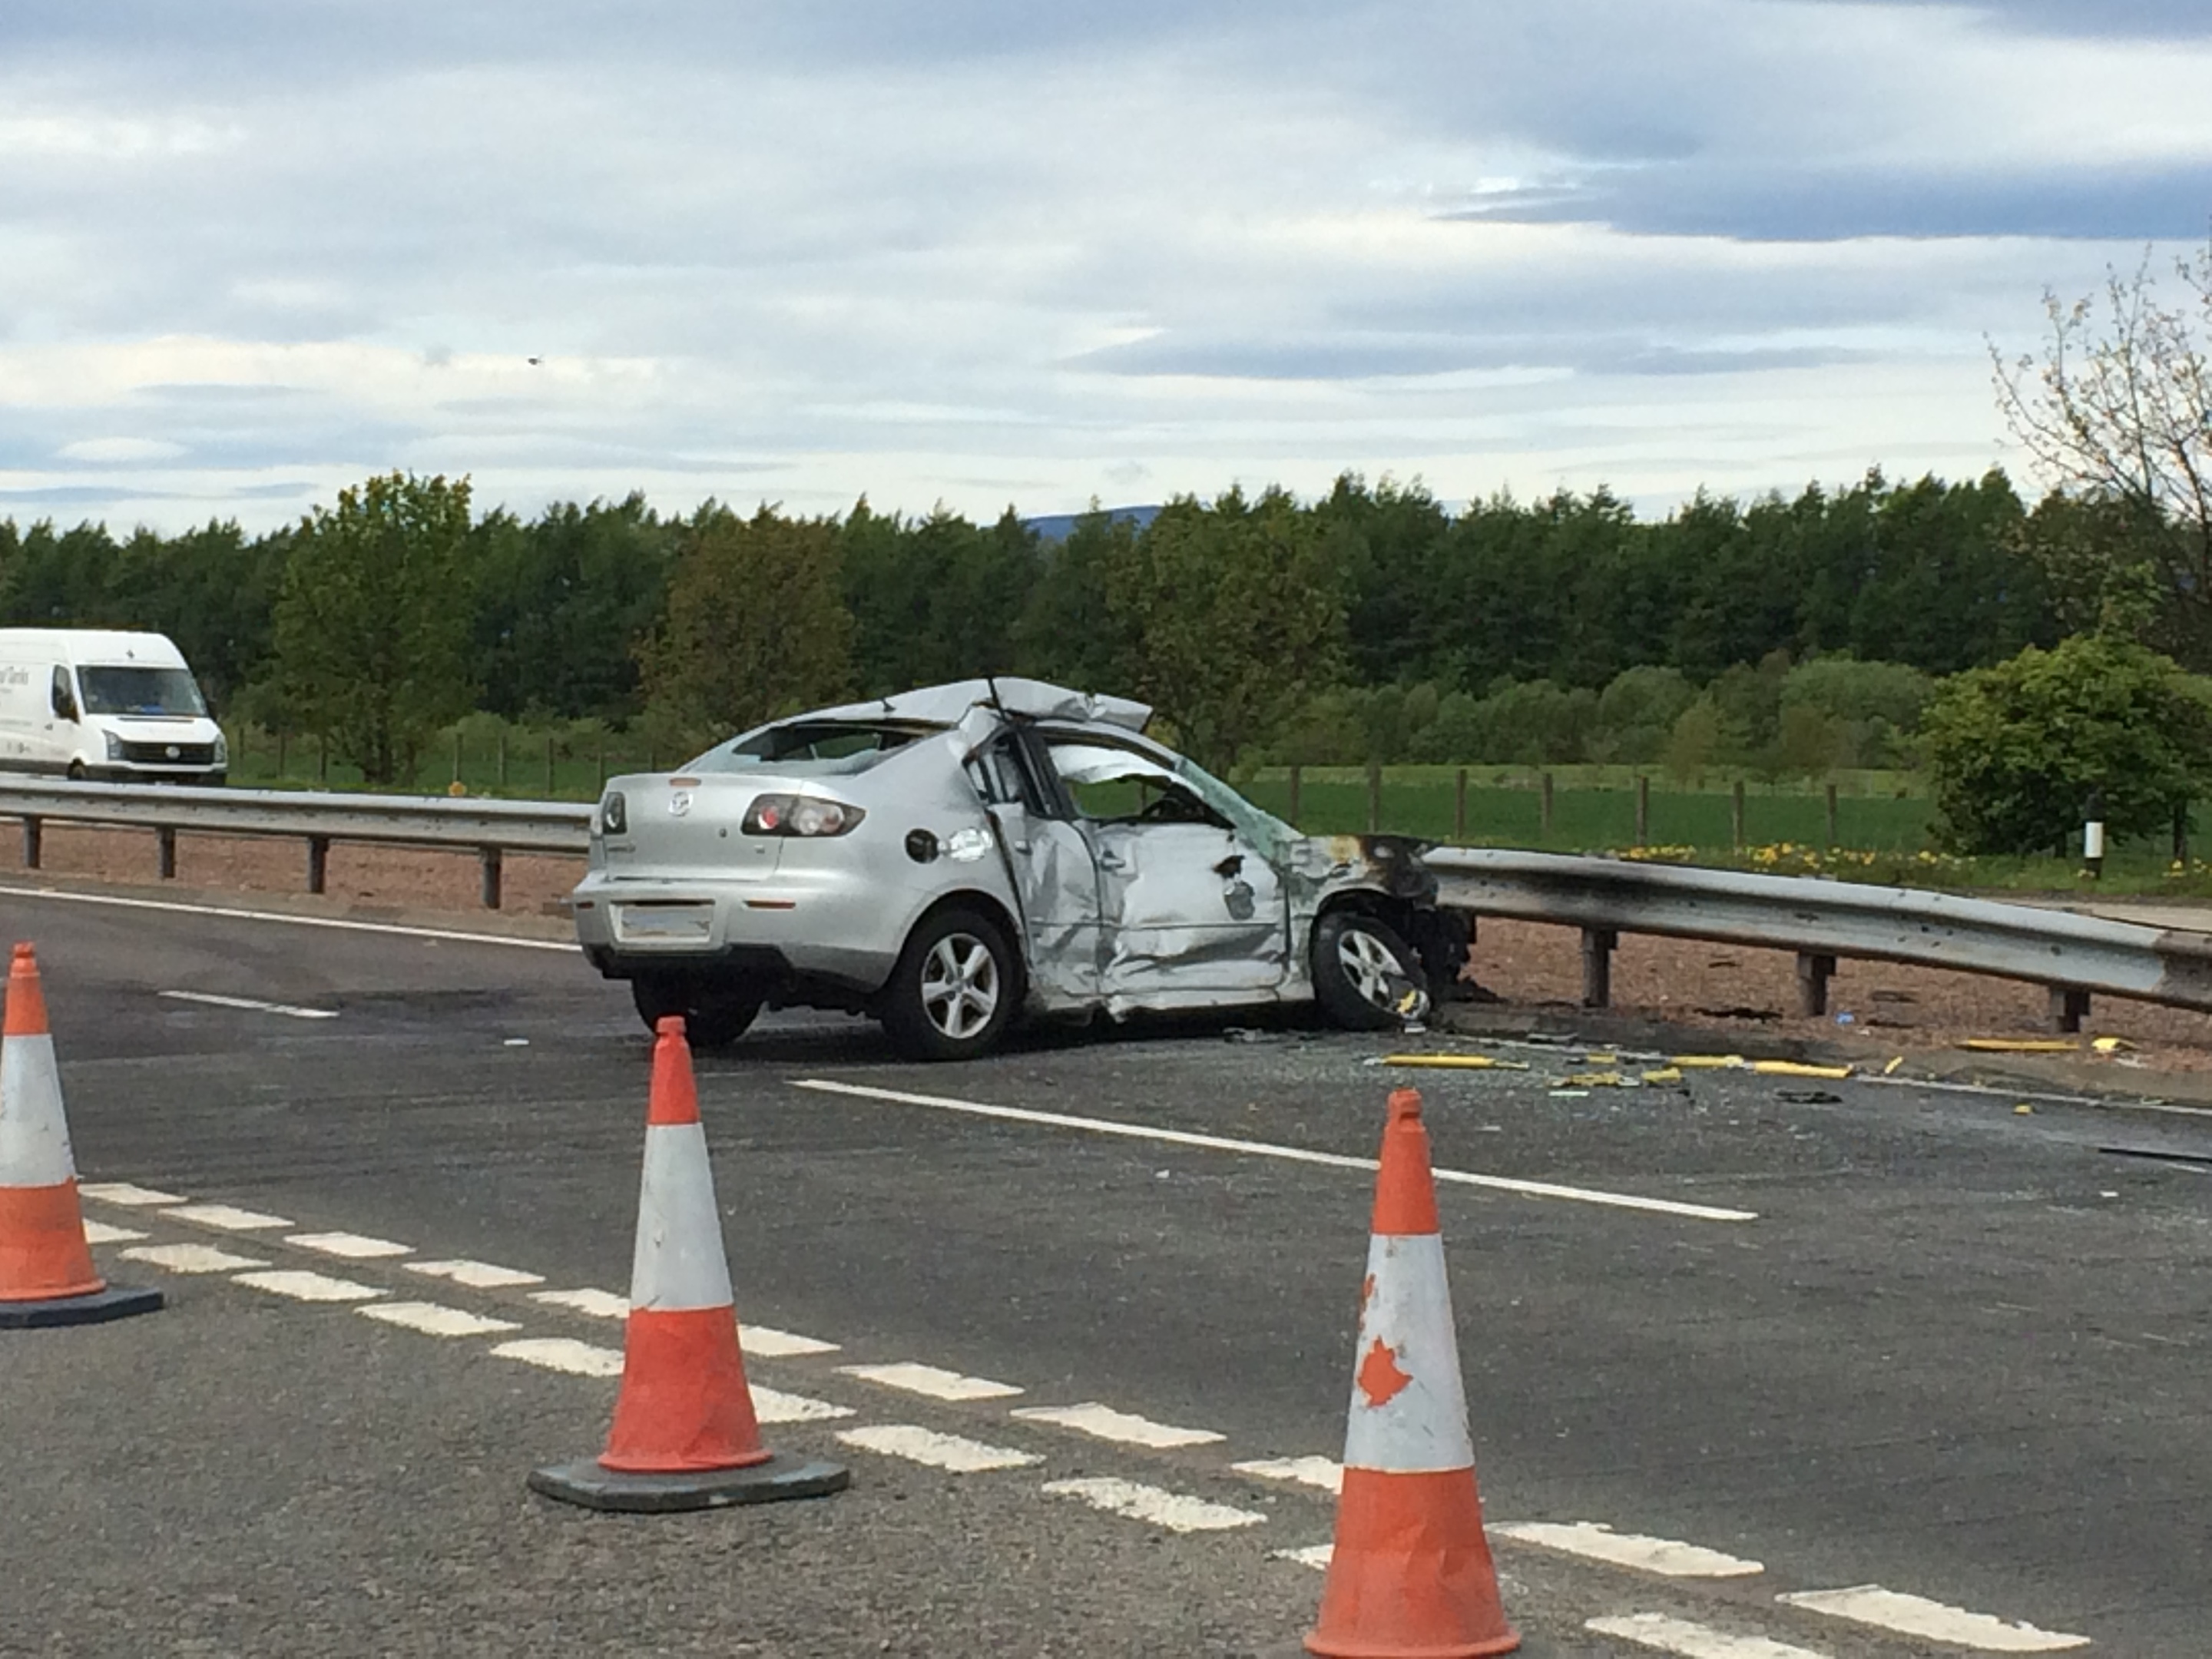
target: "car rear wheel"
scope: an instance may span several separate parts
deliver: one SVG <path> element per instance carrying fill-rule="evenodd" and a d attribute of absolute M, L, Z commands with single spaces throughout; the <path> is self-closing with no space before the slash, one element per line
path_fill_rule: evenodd
<path fill-rule="evenodd" d="M 1322 916 L 1314 933 L 1311 964 L 1316 999 L 1325 1014 L 1337 1025 L 1356 1030 L 1392 1030 L 1425 1016 L 1431 1006 L 1425 975 L 1416 953 L 1389 925 L 1361 912 L 1339 909 Z"/>
<path fill-rule="evenodd" d="M 667 1015 L 681 1015 L 685 1018 L 687 1042 L 696 1048 L 725 1048 L 742 1036 L 757 1016 L 763 999 L 741 989 L 707 984 L 676 976 L 654 975 L 632 978 L 631 986 L 635 1009 L 649 1030 L 657 1029 L 658 1021 Z"/>
<path fill-rule="evenodd" d="M 1014 1016 L 1018 999 L 1018 966 L 1003 932 L 988 918 L 971 911 L 952 909 L 925 921 L 910 939 L 884 994 L 880 1018 L 895 1046 L 913 1059 L 951 1060 L 976 1058 L 994 1047 Z"/>

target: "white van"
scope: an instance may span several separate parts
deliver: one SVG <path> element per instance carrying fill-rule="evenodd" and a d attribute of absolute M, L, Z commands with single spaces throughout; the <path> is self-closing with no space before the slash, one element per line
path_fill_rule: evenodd
<path fill-rule="evenodd" d="M 0 769 L 112 782 L 151 781 L 219 785 L 225 781 L 228 758 L 226 739 L 209 712 L 185 659 L 172 641 L 159 634 L 82 629 L 0 629 Z"/>

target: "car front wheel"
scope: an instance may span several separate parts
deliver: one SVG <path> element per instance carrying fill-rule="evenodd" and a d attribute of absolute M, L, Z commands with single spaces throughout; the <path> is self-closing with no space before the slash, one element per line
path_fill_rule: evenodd
<path fill-rule="evenodd" d="M 648 1030 L 655 1030 L 660 1018 L 678 1014 L 685 1018 L 687 1042 L 696 1048 L 717 1048 L 736 1042 L 750 1026 L 762 1006 L 762 999 L 741 989 L 709 985 L 672 975 L 651 975 L 631 979 L 634 1004 Z"/>
<path fill-rule="evenodd" d="M 1018 969 L 1012 948 L 1000 927 L 985 915 L 954 909 L 928 919 L 911 936 L 883 996 L 881 1019 L 894 1044 L 908 1057 L 933 1060 L 967 1060 L 982 1055 L 995 1046 L 1017 1012 Z"/>
<path fill-rule="evenodd" d="M 1430 1004 L 1425 974 L 1416 953 L 1389 925 L 1358 911 L 1336 910 L 1324 915 L 1316 927 L 1310 956 L 1316 1000 L 1331 1022 L 1348 1030 L 1380 1031 L 1397 1029 L 1427 1014 Z"/>

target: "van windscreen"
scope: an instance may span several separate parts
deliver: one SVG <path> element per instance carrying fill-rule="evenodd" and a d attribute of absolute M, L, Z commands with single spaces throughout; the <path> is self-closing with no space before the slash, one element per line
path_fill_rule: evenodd
<path fill-rule="evenodd" d="M 80 665 L 76 672 L 83 711 L 93 714 L 188 716 L 204 716 L 208 711 L 191 672 L 184 668 L 105 665 Z"/>

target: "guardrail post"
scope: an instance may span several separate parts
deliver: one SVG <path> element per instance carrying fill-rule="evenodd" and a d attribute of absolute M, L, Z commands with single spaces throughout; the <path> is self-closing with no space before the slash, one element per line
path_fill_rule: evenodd
<path fill-rule="evenodd" d="M 1583 1006 L 1593 1009 L 1610 1006 L 1610 959 L 1618 942 L 1618 933 L 1605 929 L 1584 928 L 1582 932 L 1582 951 L 1583 969 Z"/>
<path fill-rule="evenodd" d="M 500 847 L 486 846 L 479 849 L 481 869 L 481 898 L 483 908 L 498 910 L 501 905 L 501 896 L 503 854 Z"/>
<path fill-rule="evenodd" d="M 1542 836 L 1547 839 L 1553 835 L 1554 825 L 1554 780 L 1552 773 L 1547 772 L 1541 775 L 1540 784 L 1540 830 Z"/>
<path fill-rule="evenodd" d="M 1640 849 L 1649 843 L 1650 780 L 1647 775 L 1638 775 L 1635 781 L 1635 809 L 1634 846 Z"/>
<path fill-rule="evenodd" d="M 2090 993 L 2083 988 L 2052 985 L 2050 988 L 2050 1009 L 2052 1025 L 2057 1032 L 2070 1034 L 2080 1032 L 2090 1010 Z"/>
<path fill-rule="evenodd" d="M 1740 855 L 1747 846 L 1745 799 L 1745 786 L 1742 779 L 1736 779 L 1733 784 L 1731 796 L 1731 838 L 1733 850 Z"/>
<path fill-rule="evenodd" d="M 1286 817 L 1293 827 L 1297 827 L 1301 810 L 1302 766 L 1294 763 L 1289 769 L 1289 796 Z M 655 769 L 649 763 L 648 770 Z"/>
<path fill-rule="evenodd" d="M 1826 786 L 1826 848 L 1831 851 L 1839 845 L 1838 787 L 1832 781 Z"/>
<path fill-rule="evenodd" d="M 41 866 L 43 820 L 34 816 L 26 816 L 22 821 L 23 837 L 22 841 L 24 866 L 27 870 L 39 870 Z"/>
<path fill-rule="evenodd" d="M 1824 1017 L 1828 1012 L 1828 983 L 1836 970 L 1837 957 L 1827 954 L 1800 952 L 1796 958 L 1796 971 L 1799 982 L 1801 1013 L 1807 1018 Z"/>
<path fill-rule="evenodd" d="M 163 825 L 156 828 L 158 855 L 157 864 L 159 877 L 163 880 L 174 879 L 176 870 L 176 830 L 174 827 Z"/>
<path fill-rule="evenodd" d="M 1368 793 L 1368 828 L 1370 834 L 1380 832 L 1382 826 L 1382 769 L 1380 761 L 1370 760 L 1368 765 L 1367 777 Z"/>
<path fill-rule="evenodd" d="M 309 836 L 307 842 L 307 890 L 310 894 L 321 895 L 325 892 L 330 837 L 324 836 Z"/>
<path fill-rule="evenodd" d="M 1454 838 L 1456 842 L 1464 843 L 1467 838 L 1467 809 L 1468 775 L 1467 769 L 1461 768 L 1456 770 L 1455 796 Z"/>

